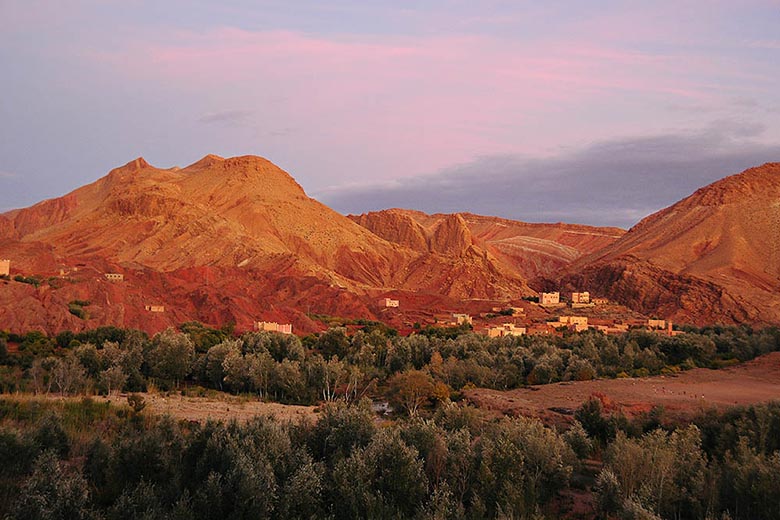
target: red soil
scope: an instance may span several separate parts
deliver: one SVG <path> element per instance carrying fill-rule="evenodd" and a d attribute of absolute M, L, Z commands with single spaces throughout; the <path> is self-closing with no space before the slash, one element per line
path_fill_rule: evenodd
<path fill-rule="evenodd" d="M 592 396 L 600 398 L 608 410 L 619 411 L 629 416 L 648 411 L 655 406 L 662 406 L 671 415 L 686 416 L 712 407 L 721 409 L 736 405 L 747 405 L 780 399 L 780 352 L 775 352 L 737 366 L 717 370 L 695 369 L 672 376 L 567 382 L 506 391 L 477 389 L 466 392 L 466 398 L 478 407 L 502 414 L 535 416 L 558 421 L 578 408 L 581 404 Z"/>

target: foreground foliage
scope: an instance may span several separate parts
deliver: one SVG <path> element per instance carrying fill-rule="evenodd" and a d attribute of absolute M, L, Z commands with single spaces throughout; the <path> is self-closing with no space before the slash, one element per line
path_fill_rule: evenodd
<path fill-rule="evenodd" d="M 735 409 L 723 414 L 710 412 L 687 424 L 657 428 L 648 417 L 633 421 L 618 421 L 614 436 L 602 442 L 592 438 L 578 422 L 563 434 L 532 418 L 487 419 L 475 409 L 448 403 L 428 419 L 412 418 L 380 426 L 366 401 L 351 405 L 335 403 L 324 406 L 318 423 L 293 424 L 258 418 L 243 424 L 177 422 L 86 398 L 81 401 L 0 400 L 0 518 L 144 519 L 163 518 L 437 518 L 558 518 L 567 513 L 572 492 L 590 498 L 594 508 L 589 517 L 696 519 L 716 518 L 775 519 L 780 506 L 780 403 Z M 584 460 L 595 457 L 604 461 L 597 473 L 587 470 Z"/>

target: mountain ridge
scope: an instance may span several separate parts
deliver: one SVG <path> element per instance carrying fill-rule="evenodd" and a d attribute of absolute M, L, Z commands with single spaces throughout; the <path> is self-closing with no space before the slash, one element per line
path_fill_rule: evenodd
<path fill-rule="evenodd" d="M 780 163 L 767 163 L 719 180 L 701 188 L 678 202 L 643 219 L 613 244 L 571 263 L 562 279 L 565 286 L 588 284 L 632 308 L 652 312 L 666 308 L 667 315 L 698 324 L 718 322 L 731 323 L 753 322 L 762 323 L 780 323 L 780 167 Z M 702 282 L 697 287 L 711 287 L 702 294 L 692 294 L 682 285 L 676 294 L 670 294 L 669 289 L 651 280 L 660 276 L 669 280 L 687 279 Z M 629 296 L 637 287 L 642 287 L 637 296 Z M 648 304 L 654 300 L 666 302 L 658 305 Z M 677 309 L 672 309 L 672 302 L 676 302 Z"/>
<path fill-rule="evenodd" d="M 399 208 L 344 216 L 308 196 L 291 175 L 258 155 L 225 158 L 210 154 L 184 168 L 156 168 L 140 157 L 63 196 L 0 215 L 0 256 L 13 258 L 13 272 L 48 277 L 48 284 L 34 287 L 13 282 L 0 282 L 0 322 L 3 326 L 76 329 L 103 324 L 162 327 L 191 319 L 231 322 L 248 329 L 256 319 L 290 320 L 304 330 L 316 330 L 309 313 L 391 320 L 398 326 L 410 326 L 403 312 L 390 313 L 376 304 L 379 295 L 402 298 L 418 317 L 432 317 L 438 309 L 458 309 L 474 301 L 508 303 L 542 290 L 588 290 L 595 296 L 605 296 L 638 312 L 690 323 L 780 323 L 780 163 L 769 163 L 714 182 L 669 207 L 648 216 L 629 230 L 562 223 L 549 224 L 529 223 L 469 213 L 431 214 Z M 91 300 L 90 320 L 80 320 L 68 312 L 69 301 Z M 144 307 L 152 302 L 166 303 L 165 316 L 149 316 Z M 102 277 L 103 272 L 124 273 L 125 283 L 113 284 Z"/>

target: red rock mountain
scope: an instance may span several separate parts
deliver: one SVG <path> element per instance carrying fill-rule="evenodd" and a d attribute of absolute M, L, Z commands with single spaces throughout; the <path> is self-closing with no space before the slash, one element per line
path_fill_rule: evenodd
<path fill-rule="evenodd" d="M 780 164 L 768 164 L 722 180 L 649 217 L 630 230 L 562 224 L 531 224 L 465 213 L 446 215 L 396 209 L 345 217 L 308 197 L 292 177 L 265 159 L 252 156 L 225 159 L 211 155 L 185 168 L 157 169 L 140 158 L 67 195 L 0 215 L 0 258 L 12 259 L 11 274 L 37 278 L 22 281 L 0 280 L 0 330 L 76 330 L 109 324 L 142 328 L 150 332 L 191 320 L 246 329 L 256 320 L 292 322 L 298 332 L 322 328 L 308 317 L 313 314 L 382 319 L 401 327 L 444 310 L 490 308 L 490 301 L 506 302 L 532 293 L 525 280 L 564 289 L 586 289 L 643 313 L 691 323 L 779 323 L 780 314 Z M 403 313 L 377 307 L 378 296 L 401 297 Z M 123 282 L 107 281 L 105 273 L 123 273 Z M 150 312 L 147 305 L 164 305 L 164 312 Z"/>
<path fill-rule="evenodd" d="M 528 223 L 467 213 L 430 215 L 417 211 L 398 209 L 391 209 L 349 217 L 379 236 L 391 242 L 406 246 L 420 252 L 428 251 L 451 255 L 462 254 L 470 248 L 478 248 L 519 274 L 525 279 L 531 280 L 537 277 L 553 276 L 578 258 L 601 249 L 613 243 L 625 233 L 623 229 L 558 223 L 554 224 Z"/>
<path fill-rule="evenodd" d="M 769 163 L 723 179 L 700 189 L 685 199 L 644 219 L 613 244 L 572 264 L 563 281 L 570 286 L 584 286 L 646 314 L 654 314 L 688 323 L 780 323 L 780 163 Z"/>
<path fill-rule="evenodd" d="M 80 328 L 105 323 L 143 327 L 155 319 L 163 325 L 193 318 L 219 324 L 230 320 L 246 327 L 254 319 L 295 314 L 304 322 L 303 311 L 372 317 L 371 307 L 376 295 L 392 290 L 428 293 L 455 299 L 476 298 L 506 299 L 532 293 L 520 276 L 474 243 L 460 216 L 447 218 L 433 238 L 431 249 L 390 242 L 310 198 L 289 175 L 265 159 L 252 156 L 225 159 L 211 155 L 185 168 L 158 169 L 140 158 L 110 172 L 107 176 L 60 198 L 0 215 L 0 256 L 13 258 L 12 273 L 58 275 L 62 269 L 64 277 L 37 288 L 8 281 L 0 287 L 0 327 Z M 69 302 L 89 299 L 90 324 L 68 312 Z M 166 316 L 149 316 L 143 312 L 144 304 L 166 303 Z M 126 282 L 113 285 L 100 275 L 105 272 L 123 272 Z"/>

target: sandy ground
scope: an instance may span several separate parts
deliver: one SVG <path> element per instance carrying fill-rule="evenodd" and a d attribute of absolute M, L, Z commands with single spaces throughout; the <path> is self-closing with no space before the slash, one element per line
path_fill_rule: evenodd
<path fill-rule="evenodd" d="M 672 414 L 686 415 L 710 408 L 724 408 L 735 405 L 745 405 L 780 399 L 780 353 L 772 353 L 743 364 L 719 370 L 695 369 L 672 376 L 667 376 L 557 383 L 507 391 L 477 389 L 465 392 L 466 399 L 481 408 L 509 415 L 529 415 L 552 419 L 570 414 L 591 396 L 596 395 L 611 409 L 622 411 L 628 415 L 644 412 L 659 404 Z"/>
<path fill-rule="evenodd" d="M 166 396 L 159 394 L 140 394 L 145 398 L 146 406 L 143 413 L 167 414 L 177 419 L 196 421 L 205 421 L 209 419 L 227 421 L 234 419 L 243 422 L 257 416 L 273 416 L 279 420 L 297 422 L 301 420 L 316 421 L 317 415 L 314 406 L 287 405 L 276 403 L 269 403 L 232 396 L 225 394 L 217 398 L 205 397 L 186 397 L 179 395 Z M 98 396 L 91 397 L 97 401 L 109 401 L 113 404 L 120 406 L 127 406 L 127 397 L 124 393 L 110 397 Z M 60 396 L 34 396 L 27 394 L 3 394 L 0 398 L 7 399 L 42 399 L 61 400 Z M 83 395 L 63 398 L 73 400 L 82 400 Z"/>

